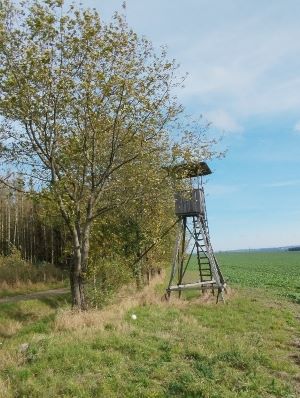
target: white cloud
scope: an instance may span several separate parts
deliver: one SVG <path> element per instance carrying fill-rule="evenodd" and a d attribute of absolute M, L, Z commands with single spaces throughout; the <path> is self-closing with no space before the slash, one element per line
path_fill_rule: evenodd
<path fill-rule="evenodd" d="M 300 133 L 300 120 L 295 124 L 294 129 L 294 130 L 296 133 Z"/>
<path fill-rule="evenodd" d="M 217 109 L 219 110 L 210 111 L 205 113 L 205 116 L 209 122 L 212 122 L 213 126 L 219 130 L 221 130 L 226 133 L 239 133 L 243 131 L 243 129 L 231 115 L 227 112 L 221 109 Z"/>
<path fill-rule="evenodd" d="M 299 186 L 300 184 L 300 180 L 298 179 L 296 180 L 289 180 L 276 182 L 264 184 L 264 187 L 273 188 L 278 188 L 292 186 Z"/>

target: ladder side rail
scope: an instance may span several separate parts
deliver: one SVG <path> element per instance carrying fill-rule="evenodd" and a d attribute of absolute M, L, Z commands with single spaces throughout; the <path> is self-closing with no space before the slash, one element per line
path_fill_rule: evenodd
<path fill-rule="evenodd" d="M 194 236 L 194 239 L 197 246 L 205 256 L 209 261 L 209 259 L 207 255 L 207 251 L 204 250 L 201 246 L 198 241 L 201 240 L 205 241 L 203 239 L 203 236 L 200 240 L 199 235 L 202 236 L 204 235 L 201 232 L 197 233 L 197 239 L 195 239 L 196 237 L 196 235 L 192 232 L 188 226 L 186 226 L 186 227 L 191 235 Z M 206 245 L 205 246 L 206 248 Z"/>
<path fill-rule="evenodd" d="M 205 197 L 204 188 L 202 185 L 201 189 L 202 193 L 202 201 L 204 218 L 203 222 L 204 226 L 204 232 L 206 232 L 206 235 L 211 255 L 213 258 L 213 262 L 214 264 L 220 280 L 221 284 L 224 285 L 225 281 L 218 262 L 212 248 L 212 243 L 211 245 L 209 230 L 207 213 L 206 202 Z"/>
<path fill-rule="evenodd" d="M 199 274 L 201 282 L 205 281 L 204 280 L 202 273 L 201 263 L 200 256 L 198 237 L 196 231 L 196 223 L 197 221 L 195 217 L 193 217 L 194 238 L 196 243 L 197 258 L 198 262 L 198 266 Z"/>
<path fill-rule="evenodd" d="M 213 275 L 216 282 L 217 286 L 221 288 L 222 286 L 221 280 L 220 279 L 218 270 L 213 253 L 212 248 L 209 241 L 208 237 L 205 230 L 203 226 L 203 218 L 200 217 L 199 222 L 199 226 L 202 233 L 204 242 L 206 247 L 207 255 L 210 261 L 212 272 Z"/>
<path fill-rule="evenodd" d="M 208 253 L 206 241 L 205 243 L 203 237 L 204 235 L 202 230 L 197 226 L 198 222 L 198 217 L 201 215 L 197 216 L 193 216 L 193 233 L 187 224 L 186 227 L 191 235 L 193 235 L 196 244 L 197 252 L 197 257 L 199 269 L 199 273 L 201 281 L 204 281 L 202 269 L 203 261 L 204 259 L 208 261 L 209 262 L 205 264 L 209 266 L 209 274 L 208 276 L 212 277 L 212 273 L 211 266 L 212 261 Z M 198 241 L 202 241 L 206 244 L 200 245 Z M 201 258 L 200 254 L 204 255 L 205 256 Z M 199 230 L 199 232 L 197 232 L 197 227 Z M 205 251 L 204 249 L 202 246 L 205 246 Z M 199 250 L 200 248 L 201 252 Z"/>
<path fill-rule="evenodd" d="M 217 268 L 218 272 L 221 282 L 224 286 L 225 282 L 225 280 L 221 271 L 221 267 L 220 269 L 219 263 L 215 255 L 215 253 L 213 253 L 213 255 Z"/>
<path fill-rule="evenodd" d="M 213 262 L 216 268 L 217 272 L 219 276 L 220 281 L 222 285 L 226 282 L 225 281 L 222 273 L 218 262 L 214 252 L 212 246 L 208 229 L 207 219 L 206 216 L 203 220 L 202 227 L 203 225 L 203 231 L 206 232 L 205 237 L 206 235 L 207 242 L 209 249 L 209 251 L 208 251 L 213 258 Z M 201 224 L 201 221 L 200 222 Z"/>

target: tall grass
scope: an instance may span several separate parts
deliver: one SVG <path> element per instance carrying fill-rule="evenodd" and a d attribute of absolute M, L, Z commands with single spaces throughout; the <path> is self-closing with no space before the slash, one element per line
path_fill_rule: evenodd
<path fill-rule="evenodd" d="M 8 290 L 21 288 L 26 286 L 37 285 L 37 286 L 53 284 L 62 282 L 66 279 L 67 275 L 66 271 L 62 270 L 51 264 L 47 263 L 33 264 L 28 262 L 21 258 L 21 253 L 15 248 L 13 248 L 11 254 L 8 256 L 0 256 L 0 288 L 5 291 Z"/>

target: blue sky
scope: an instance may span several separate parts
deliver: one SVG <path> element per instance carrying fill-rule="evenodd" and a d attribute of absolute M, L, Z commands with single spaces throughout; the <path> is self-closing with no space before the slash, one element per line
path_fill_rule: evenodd
<path fill-rule="evenodd" d="M 215 174 L 209 177 L 206 189 L 208 212 L 213 245 L 218 250 L 291 245 L 300 244 L 300 52 L 300 0 L 294 0 L 180 0 L 127 0 L 127 18 L 130 26 L 139 33 L 147 36 L 157 46 L 167 44 L 169 56 L 180 62 L 182 72 L 190 72 L 185 87 L 179 94 L 180 101 L 184 104 L 188 112 L 196 116 L 203 114 L 206 119 L 213 122 L 214 130 L 224 135 L 222 146 L 228 149 L 227 158 L 210 163 Z M 121 9 L 122 0 L 82 0 L 83 5 L 97 8 L 105 20 L 109 20 L 113 11 Z"/>

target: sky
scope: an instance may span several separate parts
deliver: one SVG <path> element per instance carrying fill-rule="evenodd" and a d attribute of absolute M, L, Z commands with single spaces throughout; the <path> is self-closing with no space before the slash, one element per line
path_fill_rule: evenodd
<path fill-rule="evenodd" d="M 189 73 L 184 89 L 176 94 L 188 113 L 197 117 L 201 115 L 213 124 L 211 132 L 222 136 L 222 148 L 228 150 L 225 159 L 210 161 L 213 172 L 206 184 L 208 215 L 212 242 L 215 250 L 223 250 L 300 245 L 300 23 L 300 0 L 292 0 L 164 0 L 127 0 L 126 14 L 129 25 L 138 33 L 150 39 L 157 48 L 161 45 L 167 45 L 169 57 L 174 58 L 180 63 L 180 71 Z M 114 11 L 121 10 L 122 0 L 82 0 L 83 5 L 97 8 L 104 20 L 108 21 Z"/>

